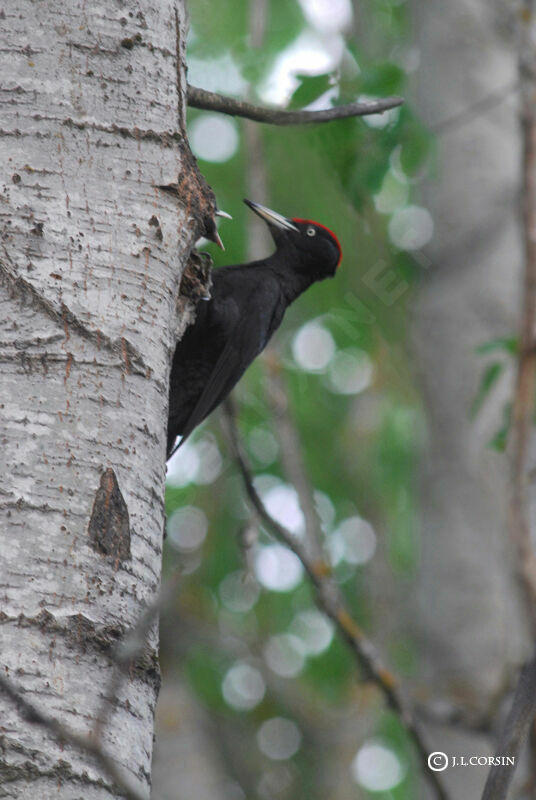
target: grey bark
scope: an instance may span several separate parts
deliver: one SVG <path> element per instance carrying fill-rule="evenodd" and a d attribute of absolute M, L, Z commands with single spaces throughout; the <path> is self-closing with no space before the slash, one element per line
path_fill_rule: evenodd
<path fill-rule="evenodd" d="M 0 471 L 1 555 L 0 588 L 1 670 L 36 707 L 80 733 L 92 732 L 113 673 L 113 647 L 155 597 L 160 583 L 168 377 L 171 352 L 188 310 L 177 302 L 181 274 L 198 233 L 194 193 L 201 187 L 183 138 L 185 72 L 182 57 L 186 26 L 183 2 L 134 0 L 105 5 L 8 0 L 0 14 L 0 359 L 3 367 L 0 388 L 2 467 Z M 49 733 L 21 718 L 5 697 L 0 696 L 2 735 L 0 778 L 2 797 L 109 798 L 119 796 L 108 777 L 86 755 L 56 743 Z M 149 795 L 154 711 L 158 688 L 157 631 L 152 629 L 144 655 L 131 668 L 107 714 L 101 742 L 139 792 Z M 156 187 L 178 181 L 189 203 L 182 203 Z"/>
<path fill-rule="evenodd" d="M 428 441 L 421 474 L 421 522 L 422 556 L 412 620 L 423 658 L 419 679 L 430 695 L 442 699 L 437 708 L 459 704 L 472 714 L 485 714 L 512 682 L 530 647 L 525 610 L 515 568 L 516 553 L 507 535 L 508 459 L 487 446 L 502 423 L 502 409 L 513 393 L 514 373 L 511 365 L 475 420 L 469 413 L 486 360 L 474 353 L 476 346 L 497 337 L 514 335 L 517 331 L 523 243 L 519 226 L 521 143 L 516 90 L 517 56 L 510 34 L 508 4 L 463 0 L 424 3 L 415 0 L 413 7 L 421 64 L 417 76 L 417 98 L 420 111 L 430 126 L 439 125 L 438 172 L 424 187 L 423 200 L 435 219 L 435 233 L 416 309 L 414 341 L 428 418 Z M 447 727 L 435 728 L 435 747 L 451 755 L 492 755 L 494 738 Z M 487 767 L 459 768 L 443 773 L 454 797 L 479 797 L 488 771 Z M 504 87 L 503 101 L 479 111 L 478 101 Z M 440 125 L 452 116 L 453 125 Z"/>

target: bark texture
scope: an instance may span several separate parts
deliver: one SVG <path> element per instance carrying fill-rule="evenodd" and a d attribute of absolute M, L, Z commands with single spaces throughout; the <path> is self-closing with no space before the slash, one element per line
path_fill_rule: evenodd
<path fill-rule="evenodd" d="M 515 335 L 518 325 L 518 298 L 523 257 L 519 213 L 521 149 L 516 51 L 510 5 L 472 0 L 414 2 L 414 17 L 421 64 L 416 76 L 418 106 L 427 124 L 438 129 L 438 171 L 424 187 L 423 200 L 435 219 L 434 239 L 427 252 L 430 258 L 416 307 L 414 344 L 427 411 L 428 439 L 421 477 L 422 557 L 411 621 L 422 648 L 420 683 L 427 686 L 427 697 L 437 697 L 437 709 L 449 709 L 452 702 L 466 709 L 468 718 L 491 714 L 496 722 L 500 717 L 497 707 L 527 655 L 530 644 L 523 599 L 516 573 L 515 553 L 507 534 L 509 494 L 508 458 L 488 447 L 503 422 L 503 408 L 513 398 L 514 366 L 512 360 L 476 418 L 469 414 L 485 364 L 501 358 L 492 353 L 487 359 L 475 352 L 477 346 L 499 337 Z M 494 736 L 447 725 L 434 727 L 432 744 L 448 754 L 493 754 Z M 489 768 L 459 768 L 442 773 L 453 797 L 480 797 Z M 496 92 L 497 101 L 484 107 L 478 102 Z"/>
<path fill-rule="evenodd" d="M 168 374 L 171 352 L 187 316 L 188 303 L 177 303 L 181 274 L 200 229 L 199 206 L 213 201 L 199 176 L 183 135 L 185 73 L 182 55 L 186 26 L 183 3 L 124 0 L 106 4 L 19 1 L 6 3 L 0 13 L 0 276 L 1 446 L 0 495 L 2 568 L 0 574 L 1 670 L 33 704 L 81 734 L 92 731 L 113 672 L 112 650 L 159 589 L 163 519 Z M 41 797 L 99 799 L 119 796 L 107 777 L 83 754 L 57 744 L 47 732 L 21 719 L 5 697 L 0 696 L 1 735 L 0 772 L 1 796 L 21 799 Z M 149 795 L 154 710 L 158 688 L 157 631 L 152 630 L 144 655 L 135 662 L 106 714 L 102 745 L 142 793 Z M 157 187 L 179 182 L 179 198 Z"/>

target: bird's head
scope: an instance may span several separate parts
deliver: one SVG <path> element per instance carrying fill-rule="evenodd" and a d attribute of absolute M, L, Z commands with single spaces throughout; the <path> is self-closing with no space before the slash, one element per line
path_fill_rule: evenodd
<path fill-rule="evenodd" d="M 278 252 L 289 252 L 289 262 L 293 269 L 301 271 L 306 271 L 315 276 L 316 280 L 334 276 L 342 258 L 342 250 L 337 237 L 332 231 L 318 222 L 297 218 L 287 218 L 278 213 L 252 201 L 245 199 L 244 202 L 259 216 L 266 222 L 276 245 Z"/>

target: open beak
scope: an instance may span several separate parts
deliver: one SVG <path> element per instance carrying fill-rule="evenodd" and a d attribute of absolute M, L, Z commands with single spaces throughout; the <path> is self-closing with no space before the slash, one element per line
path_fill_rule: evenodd
<path fill-rule="evenodd" d="M 214 230 L 211 237 L 212 241 L 218 245 L 224 252 L 225 248 L 222 241 L 222 240 L 215 226 L 214 225 Z M 215 213 L 214 211 L 215 216 L 232 220 L 232 216 L 226 212 L 219 209 L 216 209 Z"/>
<path fill-rule="evenodd" d="M 222 240 L 216 228 L 215 222 L 212 216 L 208 216 L 205 220 L 206 231 L 205 229 L 204 237 L 215 243 L 223 250 L 225 250 Z M 159 185 L 157 188 L 170 193 L 176 197 L 179 193 L 179 189 L 178 184 L 171 184 L 167 185 Z M 231 215 L 218 209 L 214 212 L 214 216 L 225 217 L 223 218 L 232 219 Z"/>
<path fill-rule="evenodd" d="M 262 205 L 246 199 L 244 199 L 245 204 L 249 207 L 269 225 L 281 230 L 290 230 L 298 232 L 299 230 L 290 219 L 286 218 L 280 214 Z"/>
<path fill-rule="evenodd" d="M 219 247 L 224 251 L 225 249 L 224 245 L 220 236 L 217 230 L 215 230 L 212 239 L 217 245 Z"/>
<path fill-rule="evenodd" d="M 225 250 L 222 240 L 220 236 L 216 227 L 213 217 L 207 224 L 207 229 L 205 233 L 205 237 L 211 240 L 216 244 L 223 250 Z M 218 209 L 214 212 L 214 216 L 227 218 L 228 219 L 233 219 L 230 215 L 225 212 Z"/>
<path fill-rule="evenodd" d="M 225 250 L 222 240 L 214 224 L 214 229 L 212 233 L 211 240 L 219 246 L 223 250 Z M 232 220 L 232 216 L 226 212 L 219 209 L 216 209 L 215 213 L 214 211 L 215 216 L 224 218 Z"/>

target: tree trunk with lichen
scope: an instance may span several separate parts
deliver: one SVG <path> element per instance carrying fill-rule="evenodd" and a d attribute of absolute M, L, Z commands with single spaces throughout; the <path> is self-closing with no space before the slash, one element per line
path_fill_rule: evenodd
<path fill-rule="evenodd" d="M 168 378 L 172 351 L 192 309 L 180 293 L 181 275 L 214 202 L 188 150 L 184 130 L 185 78 L 184 60 L 185 14 L 183 2 L 134 0 L 99 7 L 76 0 L 68 5 L 23 0 L 6 5 L 0 15 L 1 62 L 0 189 L 0 322 L 2 467 L 0 471 L 2 675 L 41 711 L 79 733 L 90 735 L 100 717 L 102 747 L 141 794 L 149 796 L 154 711 L 159 681 L 156 629 L 150 630 L 145 651 L 125 676 L 112 703 L 105 700 L 114 670 L 113 648 L 157 594 L 160 584 Z M 6 797 L 107 798 L 121 796 L 111 780 L 86 753 L 58 744 L 49 731 L 22 718 L 7 696 L 0 695 L 1 732 L 0 779 Z M 178 183 L 175 195 L 158 187 Z"/>

